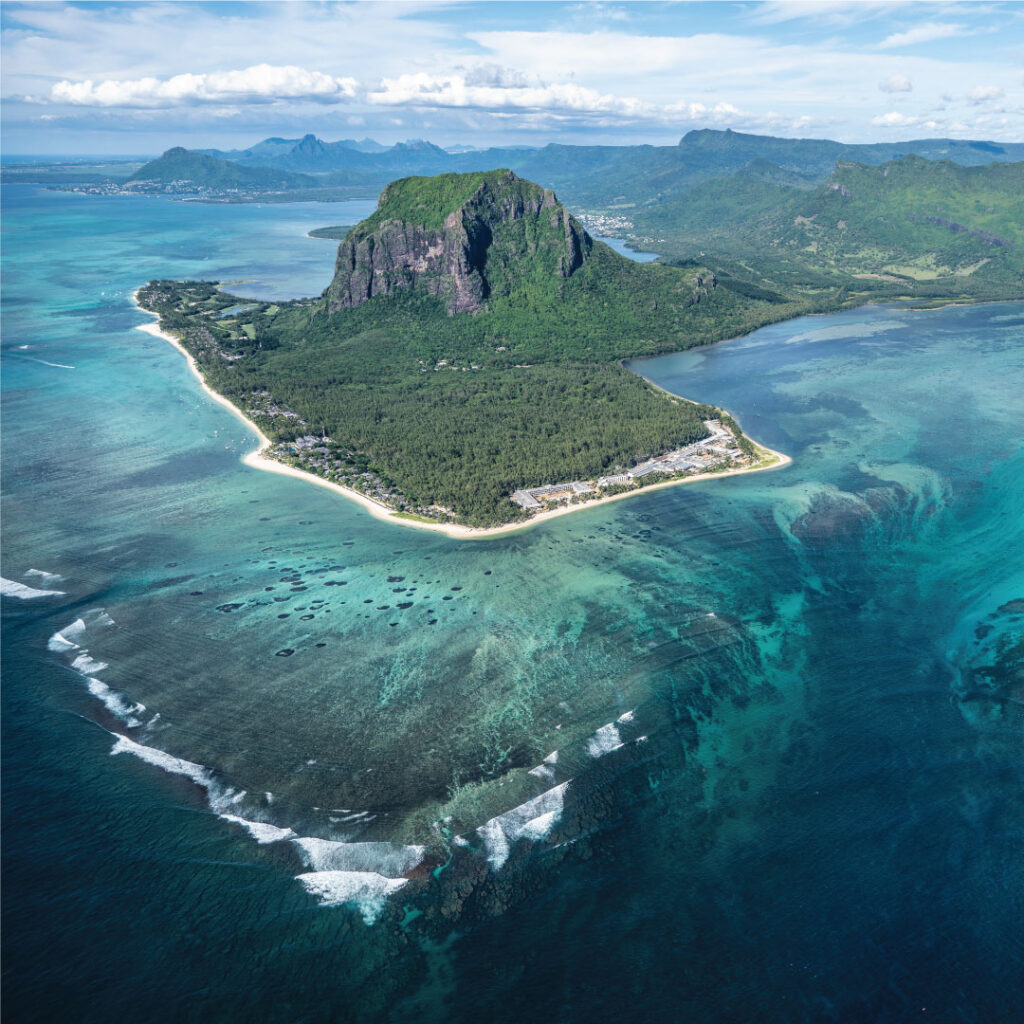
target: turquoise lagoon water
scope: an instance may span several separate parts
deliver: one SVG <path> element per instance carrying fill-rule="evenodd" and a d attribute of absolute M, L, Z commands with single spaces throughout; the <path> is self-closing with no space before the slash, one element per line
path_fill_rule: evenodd
<path fill-rule="evenodd" d="M 1024 941 L 1021 681 L 1017 647 L 1024 611 L 1023 305 L 927 311 L 877 307 L 772 326 L 743 339 L 633 367 L 669 389 L 729 407 L 756 438 L 795 457 L 785 470 L 669 489 L 477 543 L 382 524 L 337 495 L 239 463 L 254 441 L 240 422 L 206 398 L 173 348 L 139 331 L 131 291 L 156 276 L 241 280 L 239 296 L 314 295 L 328 283 L 335 245 L 305 232 L 340 219 L 338 205 L 249 207 L 80 197 L 17 186 L 4 189 L 4 578 L 54 595 L 4 599 L 4 955 L 6 1012 L 15 1020 L 318 1021 L 323 1020 L 1010 1021 L 1019 1019 Z"/>

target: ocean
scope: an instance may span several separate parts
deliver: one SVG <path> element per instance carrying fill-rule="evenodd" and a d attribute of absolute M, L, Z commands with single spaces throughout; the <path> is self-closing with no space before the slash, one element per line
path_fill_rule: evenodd
<path fill-rule="evenodd" d="M 666 489 L 483 541 L 460 541 L 380 522 L 335 493 L 240 464 L 255 442 L 242 423 L 206 397 L 174 348 L 142 332 L 131 292 L 153 277 L 222 279 L 244 298 L 316 295 L 331 279 L 336 242 L 306 237 L 311 228 L 361 219 L 374 204 L 225 205 L 69 194 L 16 185 L 3 192 L 3 867 L 4 1007 L 10 1021 L 854 1021 L 1019 1021 L 1024 1003 L 1024 806 L 1021 799 L 1024 633 L 1024 303 L 919 311 L 895 304 L 777 324 L 741 339 L 632 366 L 667 389 L 729 408 L 751 436 L 795 459 L 781 470 Z"/>

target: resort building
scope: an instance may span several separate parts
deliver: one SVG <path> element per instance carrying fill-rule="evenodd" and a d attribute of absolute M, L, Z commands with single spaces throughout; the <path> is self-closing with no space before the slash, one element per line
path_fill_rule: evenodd
<path fill-rule="evenodd" d="M 511 495 L 511 500 L 528 511 L 536 511 L 542 507 L 542 502 L 568 501 L 577 496 L 596 493 L 594 489 L 589 483 L 577 481 L 562 484 L 548 485 L 530 489 L 518 490 Z"/>

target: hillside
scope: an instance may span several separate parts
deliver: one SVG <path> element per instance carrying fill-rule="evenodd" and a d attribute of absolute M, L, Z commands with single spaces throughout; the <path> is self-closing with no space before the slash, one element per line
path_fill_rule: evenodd
<path fill-rule="evenodd" d="M 812 190 L 744 173 L 703 183 L 682 196 L 634 217 L 634 230 L 649 237 L 654 248 L 671 256 L 709 260 L 717 266 L 742 265 L 744 274 L 772 286 L 807 287 L 826 282 L 856 289 L 940 297 L 1009 298 L 1024 295 L 1024 163 L 994 163 L 970 167 L 908 155 L 876 167 L 840 161 L 826 182 Z"/>
<path fill-rule="evenodd" d="M 165 152 L 162 156 L 143 165 L 128 178 L 128 182 L 157 182 L 161 183 L 188 182 L 194 186 L 215 189 L 289 190 L 316 187 L 321 183 L 311 176 L 268 167 L 245 167 L 233 162 L 176 147 Z"/>
<path fill-rule="evenodd" d="M 702 266 L 679 268 L 633 263 L 587 236 L 554 194 L 505 170 L 479 174 L 398 181 L 382 193 L 378 210 L 342 240 L 335 277 L 321 299 L 256 307 L 223 316 L 238 301 L 198 282 L 154 282 L 140 293 L 140 303 L 160 314 L 163 326 L 181 336 L 209 382 L 251 416 L 293 462 L 376 495 L 398 508 L 479 526 L 505 522 L 525 515 L 508 498 L 516 489 L 567 480 L 592 478 L 701 439 L 717 410 L 667 397 L 618 365 L 623 358 L 676 350 L 730 336 L 809 309 L 808 303 L 761 297 L 718 286 L 715 275 Z"/>

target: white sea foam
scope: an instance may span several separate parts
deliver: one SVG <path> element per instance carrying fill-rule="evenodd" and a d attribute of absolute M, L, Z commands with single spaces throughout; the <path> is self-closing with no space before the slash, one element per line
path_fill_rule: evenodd
<path fill-rule="evenodd" d="M 296 876 L 308 892 L 318 898 L 322 906 L 336 906 L 346 903 L 356 903 L 366 925 L 373 925 L 379 918 L 384 909 L 387 898 L 407 884 L 407 880 L 387 878 L 374 872 L 332 870 L 306 873 Z"/>
<path fill-rule="evenodd" d="M 533 841 L 538 841 L 546 837 L 557 822 L 561 812 L 553 810 L 538 816 L 527 822 L 520 832 L 520 837 Z"/>
<path fill-rule="evenodd" d="M 56 363 L 34 357 L 25 357 L 38 363 L 52 367 L 59 368 L 76 369 L 74 365 Z"/>
<path fill-rule="evenodd" d="M 65 636 L 67 629 L 63 631 L 58 631 L 49 638 L 47 646 L 50 651 L 59 652 L 64 652 L 79 649 L 79 645 Z M 84 630 L 84 623 L 82 627 Z"/>
<path fill-rule="evenodd" d="M 426 852 L 426 847 L 384 842 L 364 842 L 348 843 L 332 841 L 314 837 L 300 837 L 292 840 L 300 850 L 305 864 L 316 872 L 373 873 L 392 878 L 400 878 L 420 864 Z"/>
<path fill-rule="evenodd" d="M 549 782 L 554 780 L 555 774 L 552 767 L 558 763 L 558 750 L 554 750 L 545 757 L 542 763 L 529 771 L 528 774 Z"/>
<path fill-rule="evenodd" d="M 26 600 L 35 599 L 51 596 L 58 596 L 63 595 L 64 591 L 52 590 L 42 590 L 30 587 L 23 583 L 0 577 L 0 595 Z"/>
<path fill-rule="evenodd" d="M 248 820 L 235 815 L 225 813 L 220 815 L 222 819 L 239 825 L 246 829 L 259 845 L 265 845 L 293 838 L 297 835 L 292 829 L 279 827 L 268 823 Z"/>
<path fill-rule="evenodd" d="M 521 837 L 536 841 L 547 836 L 560 817 L 564 806 L 564 797 L 568 781 L 549 790 L 509 811 L 490 820 L 475 830 L 483 841 L 488 853 L 487 859 L 493 870 L 500 870 L 507 861 L 512 844 Z"/>
<path fill-rule="evenodd" d="M 64 577 L 58 574 L 36 569 L 29 569 L 23 575 L 26 577 L 31 577 L 38 578 L 43 585 L 49 586 L 63 581 Z"/>
<path fill-rule="evenodd" d="M 616 723 L 610 723 L 597 730 L 595 734 L 588 742 L 587 747 L 589 755 L 594 758 L 599 758 L 619 748 L 623 745 Z"/>
<path fill-rule="evenodd" d="M 635 710 L 631 710 L 621 715 L 617 720 L 618 723 L 628 723 L 633 721 L 635 717 Z"/>
<path fill-rule="evenodd" d="M 64 652 L 81 647 L 80 642 L 87 630 L 95 626 L 109 627 L 114 625 L 114 620 L 102 609 L 91 609 L 68 625 L 52 635 L 48 642 L 48 647 L 51 651 Z"/>
<path fill-rule="evenodd" d="M 131 753 L 142 760 L 171 774 L 185 776 L 207 791 L 210 808 L 219 813 L 224 812 L 244 798 L 245 793 L 232 790 L 223 786 L 215 780 L 211 771 L 206 767 L 174 756 L 158 749 L 140 744 L 124 736 L 118 735 L 115 743 L 110 752 L 112 756 L 124 753 Z"/>
<path fill-rule="evenodd" d="M 112 689 L 104 682 L 95 678 L 90 678 L 88 682 L 88 688 L 91 693 L 104 703 L 108 710 L 123 721 L 130 727 L 134 728 L 139 726 L 143 723 L 137 716 L 146 710 L 145 705 L 138 703 L 132 703 Z"/>
<path fill-rule="evenodd" d="M 87 653 L 83 651 L 72 661 L 71 666 L 75 671 L 87 676 L 91 676 L 100 672 L 109 667 L 107 663 L 98 661 L 90 657 Z"/>
<path fill-rule="evenodd" d="M 244 800 L 245 792 L 229 790 L 217 782 L 209 768 L 118 735 L 110 755 L 129 753 L 171 774 L 184 776 L 206 790 L 211 807 L 222 819 L 244 827 L 258 844 L 268 844 L 290 839 L 302 852 L 304 861 L 314 870 L 298 875 L 297 880 L 326 907 L 352 902 L 357 905 L 365 923 L 370 926 L 377 921 L 384 909 L 387 897 L 405 886 L 408 880 L 400 875 L 420 864 L 425 853 L 425 847 L 385 843 L 341 843 L 310 837 L 296 837 L 292 830 L 244 818 L 228 811 Z"/>

